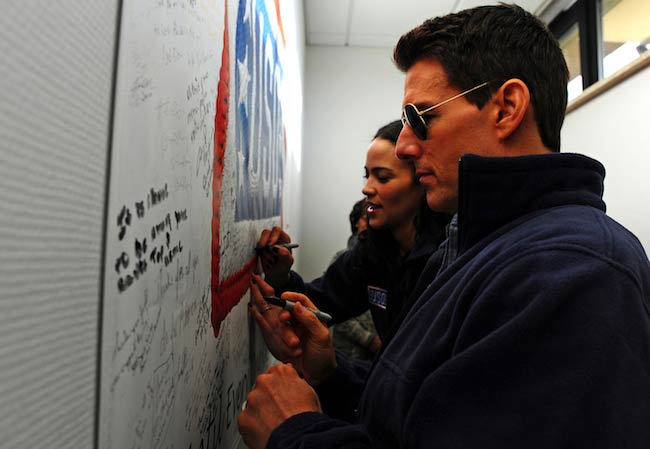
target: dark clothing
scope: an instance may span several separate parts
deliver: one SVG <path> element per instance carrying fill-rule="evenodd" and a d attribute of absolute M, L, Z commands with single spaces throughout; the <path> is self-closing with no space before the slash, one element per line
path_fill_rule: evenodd
<path fill-rule="evenodd" d="M 321 277 L 307 283 L 296 273 L 291 270 L 289 283 L 283 287 L 281 291 L 295 291 L 305 293 L 317 307 L 333 316 L 332 325 L 357 316 L 370 309 L 376 329 L 382 341 L 395 318 L 399 314 L 403 299 L 409 297 L 429 257 L 438 247 L 444 236 L 444 223 L 425 227 L 418 236 L 414 248 L 401 262 L 397 245 L 388 232 L 379 232 L 370 230 L 360 235 L 356 244 L 336 258 Z"/>
<path fill-rule="evenodd" d="M 370 360 L 374 359 L 375 354 L 370 349 L 373 342 L 378 335 L 370 310 L 368 310 L 358 316 L 337 324 L 331 327 L 334 349 L 343 353 L 348 357 L 355 359 Z M 347 250 L 353 248 L 357 241 L 357 234 L 348 237 L 347 248 L 336 253 L 331 262 L 332 263 L 342 254 Z"/>
<path fill-rule="evenodd" d="M 580 155 L 552 154 L 505 158 L 462 157 L 459 168 L 458 257 L 438 274 L 411 308 L 401 326 L 374 365 L 360 400 L 357 424 L 352 425 L 333 418 L 353 419 L 354 395 L 363 391 L 364 367 L 341 359 L 337 373 L 318 389 L 326 414 L 301 414 L 287 420 L 273 432 L 267 448 L 296 448 L 308 441 L 311 448 L 538 448 L 647 448 L 650 443 L 650 263 L 637 238 L 606 215 L 602 197 L 604 169 L 598 162 Z"/>

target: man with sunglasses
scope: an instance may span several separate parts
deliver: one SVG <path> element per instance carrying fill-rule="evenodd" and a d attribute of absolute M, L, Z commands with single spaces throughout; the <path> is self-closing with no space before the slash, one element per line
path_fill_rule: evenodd
<path fill-rule="evenodd" d="M 393 54 L 397 65 L 406 72 L 403 114 L 405 125 L 395 149 L 399 157 L 413 160 L 431 209 L 454 215 L 442 259 L 420 278 L 428 286 L 416 300 L 369 373 L 353 424 L 335 418 L 344 414 L 364 378 L 355 365 L 332 352 L 322 325 L 300 306 L 292 316 L 304 352 L 295 365 L 305 380 L 289 365 L 274 367 L 260 377 L 238 422 L 245 442 L 252 448 L 356 448 L 365 447 L 388 448 L 647 448 L 650 435 L 650 264 L 637 238 L 606 215 L 602 199 L 604 168 L 595 160 L 577 154 L 560 154 L 560 132 L 566 105 L 567 67 L 557 42 L 537 19 L 516 6 L 502 5 L 471 9 L 428 21 L 401 37 Z"/>

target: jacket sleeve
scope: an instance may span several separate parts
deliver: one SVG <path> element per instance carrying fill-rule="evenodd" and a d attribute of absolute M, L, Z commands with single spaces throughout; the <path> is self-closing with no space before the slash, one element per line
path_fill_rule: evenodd
<path fill-rule="evenodd" d="M 343 421 L 330 418 L 325 414 L 313 412 L 306 412 L 293 416 L 286 420 L 273 431 L 265 449 L 303 449 L 307 448 L 314 449 L 358 449 L 371 448 L 369 437 L 362 427 L 358 425 L 352 425 Z"/>
<path fill-rule="evenodd" d="M 360 263 L 359 244 L 347 251 L 342 254 L 330 265 L 322 276 L 308 283 L 304 282 L 301 276 L 291 270 L 290 275 L 290 281 L 278 293 L 285 291 L 296 291 L 304 294 L 310 298 L 318 308 L 332 315 L 333 319 L 329 324 L 336 324 L 357 316 L 368 310 L 367 287 Z"/>
<path fill-rule="evenodd" d="M 356 416 L 358 404 L 362 394 L 367 376 L 370 370 L 371 365 L 369 361 L 360 360 L 348 358 L 345 354 L 337 351 L 336 355 L 337 363 L 337 368 L 334 374 L 325 381 L 315 387 L 315 389 L 318 395 L 324 412 L 329 416 L 350 422 L 356 422 L 357 416 Z"/>

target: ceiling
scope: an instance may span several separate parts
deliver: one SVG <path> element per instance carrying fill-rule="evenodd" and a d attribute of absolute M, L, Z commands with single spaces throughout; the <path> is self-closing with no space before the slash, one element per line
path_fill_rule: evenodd
<path fill-rule="evenodd" d="M 428 18 L 446 14 L 481 5 L 494 4 L 499 2 L 474 0 L 304 0 L 306 45 L 331 46 L 383 47 L 393 47 L 401 35 L 418 25 Z M 547 21 L 576 0 L 511 0 Z"/>

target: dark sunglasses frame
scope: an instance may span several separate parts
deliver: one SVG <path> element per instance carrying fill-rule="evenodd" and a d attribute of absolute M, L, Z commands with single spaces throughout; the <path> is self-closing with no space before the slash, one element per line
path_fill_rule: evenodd
<path fill-rule="evenodd" d="M 401 118 L 403 126 L 409 125 L 418 139 L 422 140 L 426 140 L 428 127 L 422 115 L 448 103 L 456 99 L 464 96 L 472 92 L 489 84 L 489 80 L 460 93 L 455 95 L 450 98 L 427 108 L 421 111 L 419 111 L 415 105 L 411 103 L 406 104 L 403 108 Z"/>

